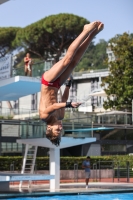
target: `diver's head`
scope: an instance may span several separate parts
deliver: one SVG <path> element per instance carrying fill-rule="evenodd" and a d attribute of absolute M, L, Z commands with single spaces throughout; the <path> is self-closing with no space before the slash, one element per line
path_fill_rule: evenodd
<path fill-rule="evenodd" d="M 62 128 L 62 124 L 60 120 L 57 120 L 57 121 L 51 124 L 47 124 L 46 133 L 46 138 L 50 140 L 51 142 L 57 146 L 59 146 L 61 139 Z"/>

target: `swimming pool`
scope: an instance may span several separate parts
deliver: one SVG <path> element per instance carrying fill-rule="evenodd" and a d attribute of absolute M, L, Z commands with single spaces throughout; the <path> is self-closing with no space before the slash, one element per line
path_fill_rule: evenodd
<path fill-rule="evenodd" d="M 85 194 L 81 195 L 82 194 L 78 195 L 63 195 L 65 196 L 61 195 L 50 196 L 36 197 L 29 197 L 11 198 L 7 200 L 69 200 L 67 199 L 76 200 L 101 200 L 105 199 L 110 200 L 133 200 L 133 193 L 116 193 L 114 194 L 99 194 L 83 195 Z"/>

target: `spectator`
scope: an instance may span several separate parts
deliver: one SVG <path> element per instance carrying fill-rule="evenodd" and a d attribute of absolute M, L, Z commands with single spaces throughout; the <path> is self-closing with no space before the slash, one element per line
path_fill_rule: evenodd
<path fill-rule="evenodd" d="M 84 168 L 85 172 L 85 180 L 86 184 L 86 188 L 87 190 L 90 176 L 90 157 L 89 156 L 85 159 L 87 160 L 84 160 L 82 164 L 82 168 Z"/>

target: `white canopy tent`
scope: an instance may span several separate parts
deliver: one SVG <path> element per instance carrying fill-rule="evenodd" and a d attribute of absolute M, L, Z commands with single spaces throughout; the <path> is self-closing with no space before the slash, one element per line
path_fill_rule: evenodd
<path fill-rule="evenodd" d="M 106 97 L 107 96 L 104 90 L 102 89 L 97 89 L 93 91 L 91 91 L 93 92 L 88 95 L 90 96 L 101 96 Z"/>

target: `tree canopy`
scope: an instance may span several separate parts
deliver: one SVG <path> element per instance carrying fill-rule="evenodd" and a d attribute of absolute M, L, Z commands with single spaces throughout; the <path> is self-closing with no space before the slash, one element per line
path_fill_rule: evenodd
<path fill-rule="evenodd" d="M 125 33 L 122 35 L 118 35 L 110 40 L 111 48 L 115 56 L 116 60 L 109 63 L 109 68 L 110 72 L 109 76 L 104 79 L 102 85 L 103 86 L 107 86 L 106 90 L 104 91 L 108 94 L 107 101 L 104 102 L 104 108 L 106 109 L 110 108 L 117 109 L 125 108 L 126 109 L 131 109 L 131 105 L 133 97 L 133 35 L 131 34 Z M 114 44 L 116 45 L 111 45 Z M 113 94 L 113 99 L 112 97 Z"/>
<path fill-rule="evenodd" d="M 86 23 L 90 23 L 87 19 L 71 14 L 64 14 L 60 13 L 62 14 L 52 15 L 44 18 L 35 23 L 32 24 L 18 31 L 16 37 L 14 41 L 14 46 L 20 46 L 24 47 L 30 52 L 37 55 L 38 56 L 44 60 L 48 51 L 52 56 L 55 56 L 55 59 L 58 60 L 61 54 L 64 50 L 68 48 L 68 47 L 71 43 L 80 33 L 83 29 L 83 27 Z"/>
<path fill-rule="evenodd" d="M 17 31 L 21 28 L 15 27 L 0 27 L 0 57 L 2 57 L 6 55 L 6 53 L 10 51 L 11 49 L 12 51 L 12 43 L 16 36 Z"/>
<path fill-rule="evenodd" d="M 12 27 L 6 28 L 0 28 L 0 53 L 2 57 L 8 52 L 14 49 L 24 47 L 25 51 L 30 52 L 35 61 L 41 59 L 46 60 L 50 55 L 54 57 L 55 61 L 58 61 L 60 57 L 64 50 L 67 50 L 69 46 L 76 37 L 80 34 L 83 29 L 83 26 L 87 23 L 91 23 L 86 19 L 77 15 L 69 14 L 65 13 L 65 14 L 61 13 L 56 15 L 51 15 L 23 28 L 16 28 Z M 93 69 L 98 69 L 107 67 L 103 62 L 106 57 L 106 48 L 107 42 L 103 40 L 99 40 L 101 41 L 96 45 L 92 42 L 79 64 L 76 68 L 76 71 L 81 71 Z M 16 65 L 22 64 L 23 60 L 17 59 L 19 63 Z M 19 53 L 16 57 L 23 58 L 23 53 L 20 57 Z"/>

